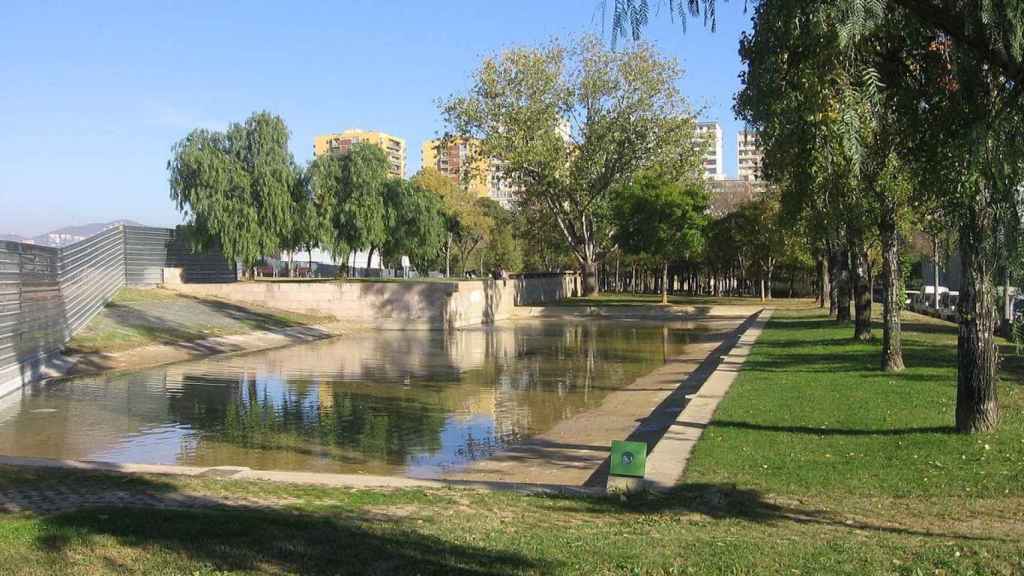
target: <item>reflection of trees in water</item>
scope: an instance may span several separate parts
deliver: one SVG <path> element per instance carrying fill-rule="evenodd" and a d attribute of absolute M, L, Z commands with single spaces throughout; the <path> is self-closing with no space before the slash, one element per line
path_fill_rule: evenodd
<path fill-rule="evenodd" d="M 292 373 L 275 363 L 274 369 L 242 370 L 233 377 L 214 374 L 181 374 L 181 390 L 171 401 L 171 410 L 178 421 L 202 432 L 207 440 L 246 449 L 290 451 L 341 460 L 372 460 L 401 465 L 411 455 L 441 451 L 444 426 L 458 429 L 446 439 L 460 458 L 475 461 L 601 403 L 607 394 L 663 362 L 668 349 L 677 351 L 686 334 L 678 330 L 666 331 L 659 326 L 624 326 L 598 322 L 537 322 L 451 335 L 444 345 L 410 345 L 406 335 L 398 346 L 375 343 L 369 347 L 384 355 L 374 359 L 364 349 L 354 356 L 342 356 L 331 370 L 318 351 L 316 366 Z M 489 417 L 494 426 L 479 426 L 479 415 Z M 399 351 L 406 353 L 388 367 L 388 360 Z"/>
<path fill-rule="evenodd" d="M 237 379 L 220 379 L 222 385 L 212 387 L 209 375 L 198 378 L 185 376 L 181 393 L 171 402 L 171 411 L 180 422 L 204 433 L 205 440 L 225 442 L 240 448 L 267 450 L 296 450 L 305 453 L 314 452 L 322 456 L 359 454 L 366 458 L 400 465 L 409 454 L 425 450 L 437 450 L 441 444 L 440 433 L 445 423 L 445 413 L 436 406 L 399 395 L 387 396 L 336 389 L 330 395 L 329 406 L 323 406 L 318 384 L 310 379 L 289 380 L 286 386 L 274 391 L 267 378 L 258 378 L 253 374 L 243 374 Z"/>
<path fill-rule="evenodd" d="M 514 331 L 489 331 L 488 361 L 482 368 L 463 374 L 462 382 L 484 388 L 494 388 L 494 417 L 495 435 L 507 444 L 514 444 L 527 435 L 545 431 L 560 421 L 599 405 L 610 392 L 624 386 L 663 363 L 669 357 L 680 353 L 689 340 L 688 331 L 663 325 L 639 324 L 631 325 L 603 322 L 558 322 L 543 321 L 516 323 Z M 507 340 L 514 333 L 511 346 Z"/>

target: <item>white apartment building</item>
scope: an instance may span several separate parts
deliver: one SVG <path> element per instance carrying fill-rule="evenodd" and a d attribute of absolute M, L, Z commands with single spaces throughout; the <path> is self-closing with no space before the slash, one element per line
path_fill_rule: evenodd
<path fill-rule="evenodd" d="M 714 180 L 721 180 L 725 178 L 723 162 L 723 135 L 721 127 L 717 122 L 699 122 L 696 126 L 696 133 L 695 144 L 706 146 L 702 159 L 702 168 L 706 178 Z"/>
<path fill-rule="evenodd" d="M 754 131 L 741 130 L 737 135 L 737 151 L 738 173 L 739 179 L 754 183 L 758 183 L 763 181 L 761 171 L 762 158 L 763 156 L 760 139 L 758 133 Z"/>

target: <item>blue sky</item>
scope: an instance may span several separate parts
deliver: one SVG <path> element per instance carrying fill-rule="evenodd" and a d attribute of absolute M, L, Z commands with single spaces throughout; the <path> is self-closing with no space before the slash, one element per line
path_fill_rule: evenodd
<path fill-rule="evenodd" d="M 490 1 L 359 0 L 328 2 L 116 2 L 78 3 L 7 0 L 0 23 L 0 183 L 0 233 L 37 234 L 60 226 L 126 218 L 153 225 L 174 225 L 182 220 L 168 196 L 166 165 L 172 144 L 196 127 L 221 129 L 259 109 L 281 114 L 292 132 L 291 149 L 301 163 L 311 158 L 313 135 L 350 128 L 380 129 L 408 140 L 409 175 L 420 167 L 419 144 L 442 130 L 436 99 L 465 90 L 480 58 L 505 48 L 590 32 L 601 33 L 600 0 Z M 706 106 L 705 118 L 721 122 L 725 133 L 725 171 L 734 177 L 737 122 L 730 111 L 740 69 L 737 47 L 740 30 L 749 29 L 750 17 L 738 0 L 721 5 L 719 31 L 712 33 L 691 20 L 685 32 L 664 13 L 656 17 L 646 36 L 665 54 L 679 59 L 686 73 L 679 86 L 696 106 Z"/>

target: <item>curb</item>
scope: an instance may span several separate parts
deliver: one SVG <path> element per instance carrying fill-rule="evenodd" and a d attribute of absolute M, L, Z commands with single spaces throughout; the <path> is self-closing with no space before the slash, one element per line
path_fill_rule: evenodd
<path fill-rule="evenodd" d="M 772 314 L 772 309 L 764 309 L 749 328 L 741 335 L 735 345 L 720 356 L 720 363 L 694 394 L 690 395 L 685 407 L 647 456 L 647 473 L 645 477 L 645 488 L 655 492 L 665 492 L 677 487 L 684 473 L 693 448 L 712 419 L 719 404 L 729 390 Z"/>

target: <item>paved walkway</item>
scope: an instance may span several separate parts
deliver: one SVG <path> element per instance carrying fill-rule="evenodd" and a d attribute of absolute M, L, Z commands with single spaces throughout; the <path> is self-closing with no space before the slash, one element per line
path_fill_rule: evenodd
<path fill-rule="evenodd" d="M 27 512 L 37 514 L 52 514 L 87 507 L 141 507 L 171 509 L 232 508 L 249 509 L 272 509 L 300 501 L 288 498 L 260 498 L 237 496 L 215 496 L 182 492 L 161 493 L 156 491 L 124 490 L 112 490 L 89 486 L 81 481 L 72 479 L 67 482 L 49 483 L 41 487 L 21 487 L 16 489 L 0 490 L 0 513 L 14 513 Z"/>

